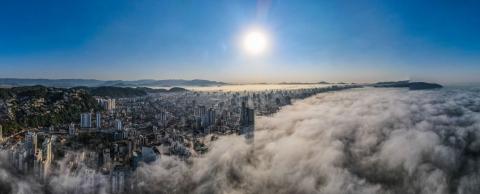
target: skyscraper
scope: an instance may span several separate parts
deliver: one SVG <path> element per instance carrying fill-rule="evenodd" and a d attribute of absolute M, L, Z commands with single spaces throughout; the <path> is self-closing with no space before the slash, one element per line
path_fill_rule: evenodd
<path fill-rule="evenodd" d="M 101 127 L 101 121 L 102 123 L 101 118 L 101 114 L 102 113 L 98 112 L 96 114 L 96 128 L 100 129 Z"/>
<path fill-rule="evenodd" d="M 80 127 L 83 128 L 91 128 L 91 113 L 82 113 L 81 116 L 81 120 Z"/>
<path fill-rule="evenodd" d="M 45 138 L 44 142 L 42 144 L 42 148 L 43 164 L 43 176 L 46 177 L 49 173 L 50 168 L 51 164 L 53 161 L 53 157 L 52 144 L 53 136 L 49 138 Z"/>
<path fill-rule="evenodd" d="M 29 131 L 25 133 L 25 144 L 27 151 L 29 155 L 34 155 L 37 149 L 37 134 L 34 132 Z"/>
<path fill-rule="evenodd" d="M 212 108 L 211 107 L 208 111 L 207 117 L 208 119 L 208 125 L 214 125 L 216 120 L 215 114 L 216 114 L 214 109 Z"/>
<path fill-rule="evenodd" d="M 122 123 L 120 119 L 116 119 L 115 122 L 115 126 L 117 130 L 122 130 Z"/>
<path fill-rule="evenodd" d="M 240 124 L 240 133 L 245 136 L 246 139 L 248 143 L 252 143 L 253 142 L 254 134 L 254 117 L 255 119 L 254 109 L 250 108 L 248 108 L 246 104 L 246 100 L 245 99 L 242 103 L 241 107 Z"/>
<path fill-rule="evenodd" d="M 25 133 L 25 138 L 24 136 L 25 142 L 25 147 L 29 155 L 33 154 L 33 137 L 34 133 L 30 131 L 29 131 Z"/>
<path fill-rule="evenodd" d="M 116 100 L 114 99 L 108 99 L 107 102 L 107 110 L 111 111 L 115 109 L 116 107 Z"/>

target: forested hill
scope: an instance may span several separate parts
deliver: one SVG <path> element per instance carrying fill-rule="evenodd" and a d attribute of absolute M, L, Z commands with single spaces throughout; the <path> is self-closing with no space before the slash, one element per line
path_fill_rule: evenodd
<path fill-rule="evenodd" d="M 153 93 L 174 92 L 178 92 L 187 91 L 186 89 L 177 87 L 174 87 L 168 90 L 166 89 L 155 89 L 144 87 L 130 88 L 132 87 L 117 87 L 107 86 L 104 86 L 100 87 L 77 87 L 73 89 L 82 89 L 86 91 L 93 96 L 116 98 L 138 97 L 147 95 L 149 93 Z"/>
<path fill-rule="evenodd" d="M 42 86 L 27 86 L 29 87 L 0 88 L 0 125 L 2 125 L 4 133 L 8 134 L 14 131 L 29 127 L 42 127 L 57 126 L 61 124 L 67 124 L 71 122 L 78 122 L 80 117 L 80 112 L 95 111 L 100 109 L 95 98 L 84 90 L 76 89 L 68 89 L 50 88 Z"/>
<path fill-rule="evenodd" d="M 96 101 L 95 96 L 113 98 L 136 97 L 145 96 L 149 93 L 170 92 L 181 92 L 186 90 L 182 88 L 171 88 L 170 90 L 162 89 L 114 87 L 80 87 L 65 89 L 67 88 L 56 88 L 40 86 L 26 86 L 24 87 L 0 88 L 0 125 L 2 125 L 5 133 L 7 134 L 13 131 L 28 127 L 43 127 L 56 126 L 73 122 L 79 122 L 80 113 L 90 111 L 96 111 L 101 109 Z"/>

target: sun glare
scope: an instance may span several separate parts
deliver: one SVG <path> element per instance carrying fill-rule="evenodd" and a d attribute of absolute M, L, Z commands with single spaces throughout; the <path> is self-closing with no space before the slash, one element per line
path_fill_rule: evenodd
<path fill-rule="evenodd" d="M 261 31 L 262 30 L 252 30 L 248 32 L 244 35 L 243 42 L 243 47 L 245 51 L 249 54 L 255 55 L 259 55 L 265 52 L 268 46 L 268 39 L 266 33 Z"/>

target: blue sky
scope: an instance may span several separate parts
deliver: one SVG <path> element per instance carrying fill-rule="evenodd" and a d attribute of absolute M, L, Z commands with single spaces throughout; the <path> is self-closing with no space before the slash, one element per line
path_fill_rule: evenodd
<path fill-rule="evenodd" d="M 117 79 L 161 79 L 174 78 L 193 79 L 197 78 L 233 82 L 327 81 L 343 81 L 364 82 L 407 79 L 434 81 L 445 83 L 480 82 L 480 1 L 410 1 L 369 0 L 361 1 L 320 1 L 316 0 L 250 1 L 246 0 L 204 1 L 195 0 L 147 1 L 108 0 L 96 1 L 12 1 L 1 1 L 0 12 L 0 77 L 41 78 L 72 78 Z M 237 40 L 252 26 L 262 27 L 268 34 L 271 44 L 268 53 L 261 56 L 245 56 Z"/>

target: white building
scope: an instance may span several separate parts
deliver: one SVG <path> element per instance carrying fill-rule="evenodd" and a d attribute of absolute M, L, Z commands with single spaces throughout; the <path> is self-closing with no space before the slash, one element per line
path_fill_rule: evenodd
<path fill-rule="evenodd" d="M 115 126 L 117 130 L 122 130 L 122 123 L 120 119 L 116 119 L 115 122 Z"/>
<path fill-rule="evenodd" d="M 91 128 L 92 124 L 91 119 L 91 113 L 83 113 L 81 114 L 81 118 L 80 127 L 83 128 Z"/>
<path fill-rule="evenodd" d="M 71 123 L 69 126 L 69 135 L 73 136 L 76 135 L 76 131 L 74 123 Z"/>

